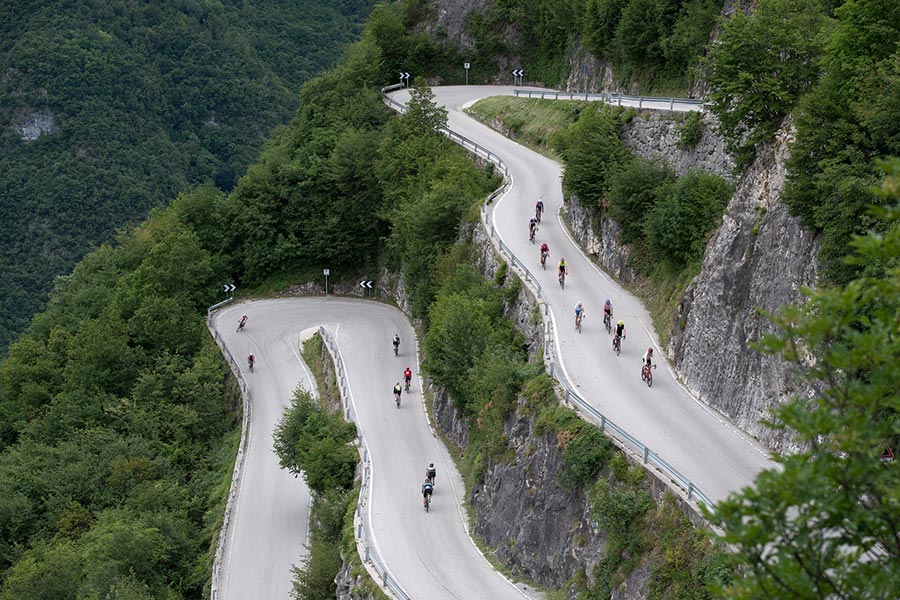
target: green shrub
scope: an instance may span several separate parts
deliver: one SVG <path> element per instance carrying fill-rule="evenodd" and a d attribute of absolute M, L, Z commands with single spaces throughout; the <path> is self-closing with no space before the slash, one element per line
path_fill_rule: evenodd
<path fill-rule="evenodd" d="M 608 213 L 622 228 L 622 242 L 633 243 L 642 239 L 644 235 L 644 223 L 650 209 L 662 198 L 668 194 L 675 178 L 674 172 L 665 165 L 638 158 L 628 162 L 611 176 L 608 197 Z"/>
<path fill-rule="evenodd" d="M 612 486 L 606 481 L 601 480 L 596 483 L 591 491 L 591 503 L 594 517 L 598 522 L 598 527 L 618 536 L 624 536 L 636 521 L 655 505 L 651 496 L 645 490 L 631 486 Z"/>
<path fill-rule="evenodd" d="M 717 227 L 734 188 L 720 177 L 702 173 L 691 173 L 679 179 L 665 198 L 653 206 L 646 218 L 644 233 L 651 247 L 659 257 L 677 266 L 683 266 L 702 255 L 708 234 Z"/>
<path fill-rule="evenodd" d="M 697 145 L 702 138 L 703 133 L 702 128 L 702 117 L 700 111 L 693 111 L 688 113 L 684 120 L 675 128 L 679 136 L 677 147 L 681 149 L 691 148 Z"/>
<path fill-rule="evenodd" d="M 341 414 L 328 412 L 307 392 L 297 389 L 291 404 L 285 411 L 274 432 L 274 448 L 281 466 L 296 474 L 302 473 L 311 491 L 321 494 L 332 488 L 349 489 L 352 485 L 356 465 L 359 459 L 356 450 L 351 444 L 356 435 L 356 425 L 344 420 Z"/>
<path fill-rule="evenodd" d="M 559 432 L 558 437 L 559 443 L 562 448 L 561 457 L 566 464 L 566 469 L 560 473 L 560 483 L 565 487 L 572 489 L 584 486 L 594 480 L 609 459 L 613 450 L 612 444 L 606 436 L 595 426 L 579 419 L 577 417 L 573 425 Z"/>
<path fill-rule="evenodd" d="M 565 160 L 565 169 L 563 182 L 566 192 L 577 195 L 586 207 L 597 206 L 607 191 L 610 177 L 629 156 L 619 136 L 620 130 L 619 112 L 608 108 L 598 108 L 592 105 L 582 112 L 577 122 L 567 127 L 565 133 L 557 137 L 558 150 Z"/>

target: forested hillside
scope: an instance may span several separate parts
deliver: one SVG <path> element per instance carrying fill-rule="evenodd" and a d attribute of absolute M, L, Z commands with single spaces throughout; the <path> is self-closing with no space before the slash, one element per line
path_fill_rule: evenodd
<path fill-rule="evenodd" d="M 370 29 L 361 42 L 351 47 L 340 65 L 303 86 L 296 120 L 273 137 L 262 156 L 230 194 L 206 185 L 178 196 L 167 208 L 153 211 L 148 221 L 87 255 L 53 290 L 48 306 L 13 344 L 0 368 L 0 598 L 118 598 L 127 600 L 197 598 L 207 595 L 215 539 L 221 519 L 237 442 L 237 392 L 204 325 L 205 308 L 218 297 L 218 282 L 228 279 L 258 284 L 275 277 L 291 280 L 322 259 L 337 270 L 352 270 L 381 261 L 407 276 L 417 315 L 424 316 L 441 283 L 436 262 L 452 273 L 456 259 L 447 256 L 463 213 L 498 184 L 491 172 L 479 173 L 460 148 L 433 132 L 444 116 L 430 104 L 428 88 L 419 88 L 409 115 L 395 120 L 377 92 L 391 65 L 381 61 L 395 40 Z M 379 8 L 384 19 L 398 20 L 398 7 Z"/>
<path fill-rule="evenodd" d="M 338 61 L 342 46 L 356 37 L 375 0 L 328 0 L 299 3 L 287 0 L 143 2 L 135 0 L 80 0 L 65 2 L 4 0 L 0 5 L 0 204 L 5 219 L 0 231 L 0 354 L 42 304 L 55 276 L 68 273 L 85 251 L 110 238 L 117 226 L 131 226 L 193 184 L 210 181 L 228 191 L 257 155 L 267 134 L 277 125 L 288 121 L 297 105 L 297 93 L 302 82 Z"/>

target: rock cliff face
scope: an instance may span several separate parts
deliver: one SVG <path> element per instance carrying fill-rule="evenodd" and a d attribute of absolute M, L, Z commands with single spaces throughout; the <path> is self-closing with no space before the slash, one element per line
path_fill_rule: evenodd
<path fill-rule="evenodd" d="M 435 13 L 435 20 L 429 31 L 430 36 L 435 40 L 445 45 L 455 46 L 464 53 L 473 49 L 475 41 L 473 37 L 465 31 L 465 24 L 471 12 L 483 12 L 488 4 L 488 0 L 434 0 L 433 5 Z"/>
<path fill-rule="evenodd" d="M 724 139 L 714 133 L 716 125 L 714 118 L 706 112 L 702 116 L 702 137 L 696 145 L 683 149 L 678 147 L 680 136 L 678 132 L 679 121 L 673 118 L 672 114 L 645 111 L 623 127 L 622 138 L 625 145 L 632 154 L 648 159 L 667 163 L 680 177 L 691 171 L 702 171 L 722 177 L 728 180 L 733 180 L 734 161 L 726 151 Z"/>
<path fill-rule="evenodd" d="M 790 125 L 786 125 L 758 157 L 739 183 L 721 226 L 707 246 L 700 274 L 685 293 L 680 306 L 681 318 L 675 327 L 670 350 L 676 368 L 691 391 L 730 417 L 741 427 L 775 449 L 788 449 L 789 441 L 758 424 L 759 419 L 766 416 L 770 407 L 807 390 L 790 375 L 790 367 L 778 358 L 764 355 L 749 346 L 773 329 L 767 319 L 758 314 L 757 307 L 775 313 L 782 305 L 803 302 L 800 287 L 813 285 L 818 277 L 817 240 L 812 233 L 802 228 L 780 200 L 785 180 L 785 165 L 791 133 Z"/>

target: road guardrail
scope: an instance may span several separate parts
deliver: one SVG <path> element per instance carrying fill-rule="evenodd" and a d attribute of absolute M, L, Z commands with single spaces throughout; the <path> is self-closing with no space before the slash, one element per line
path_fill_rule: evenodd
<path fill-rule="evenodd" d="M 616 106 L 635 106 L 640 109 L 667 110 L 671 112 L 681 112 L 697 110 L 704 111 L 706 106 L 703 100 L 647 96 L 633 96 L 615 93 L 582 93 L 551 90 L 540 90 L 514 89 L 513 94 L 517 97 L 523 96 L 529 98 L 552 99 L 557 100 L 561 99 L 591 101 L 599 101 Z"/>

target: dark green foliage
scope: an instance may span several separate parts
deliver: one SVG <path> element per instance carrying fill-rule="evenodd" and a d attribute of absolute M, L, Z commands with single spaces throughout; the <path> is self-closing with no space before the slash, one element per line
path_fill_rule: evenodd
<path fill-rule="evenodd" d="M 296 474 L 302 474 L 309 488 L 317 494 L 323 494 L 332 489 L 348 489 L 352 486 L 353 476 L 359 457 L 351 443 L 356 435 L 356 428 L 353 423 L 345 421 L 340 413 L 331 413 L 320 405 L 308 392 L 299 389 L 295 391 L 291 405 L 286 409 L 274 432 L 274 448 L 281 466 Z"/>
<path fill-rule="evenodd" d="M 793 431 L 800 451 L 774 458 L 780 467 L 761 472 L 754 485 L 716 505 L 719 523 L 724 526 L 726 543 L 736 545 L 744 575 L 727 590 L 728 598 L 789 598 L 806 597 L 889 598 L 900 588 L 900 549 L 897 522 L 900 511 L 900 471 L 895 464 L 884 464 L 878 459 L 886 446 L 897 447 L 900 424 L 900 319 L 900 160 L 891 160 L 879 199 L 892 207 L 877 210 L 878 219 L 890 225 L 884 234 L 874 232 L 854 239 L 853 263 L 880 267 L 878 276 L 860 276 L 842 286 L 807 292 L 808 302 L 802 307 L 786 307 L 774 320 L 781 332 L 764 339 L 763 349 L 790 361 L 815 393 L 793 399 L 777 407 L 771 427 Z"/>
<path fill-rule="evenodd" d="M 285 0 L 146 2 L 135 0 L 79 0 L 63 3 L 38 0 L 26 2 L 4 2 L 0 8 L 0 209 L 5 216 L 0 232 L 0 354 L 46 300 L 54 276 L 67 273 L 89 249 L 111 239 L 117 227 L 135 223 L 191 185 L 207 181 L 229 190 L 261 149 L 263 139 L 277 124 L 287 122 L 297 104 L 296 93 L 302 82 L 335 62 L 341 46 L 357 35 L 374 0 L 291 2 Z M 32 142 L 24 142 L 12 127 L 39 110 L 52 113 L 57 131 Z"/>
<path fill-rule="evenodd" d="M 896 94 L 900 81 L 900 5 L 886 0 L 849 0 L 834 10 L 834 25 L 823 32 L 825 51 L 819 68 L 824 74 L 816 87 L 802 99 L 795 114 L 797 134 L 788 164 L 789 177 L 784 197 L 794 212 L 803 218 L 806 225 L 823 233 L 821 258 L 827 278 L 837 283 L 848 282 L 859 274 L 861 268 L 842 262 L 852 235 L 862 233 L 872 228 L 884 230 L 884 224 L 867 212 L 868 206 L 879 201 L 869 190 L 880 178 L 872 163 L 873 159 L 887 155 L 900 155 L 900 135 L 895 118 L 900 114 L 900 97 Z"/>
<path fill-rule="evenodd" d="M 562 449 L 561 456 L 566 465 L 566 469 L 560 474 L 560 483 L 570 489 L 584 487 L 594 481 L 609 459 L 613 451 L 613 446 L 609 439 L 594 425 L 578 419 L 570 426 L 558 433 L 559 443 Z"/>
<path fill-rule="evenodd" d="M 494 396 L 503 407 L 513 398 L 513 391 L 518 384 L 514 365 L 522 360 L 517 344 L 519 335 L 502 316 L 503 290 L 486 282 L 468 265 L 462 265 L 449 275 L 429 311 L 429 327 L 425 338 L 426 360 L 424 366 L 434 380 L 447 389 L 458 405 L 471 415 Z M 478 364 L 478 370 L 471 371 Z"/>
<path fill-rule="evenodd" d="M 556 138 L 556 147 L 565 159 L 565 170 L 563 184 L 566 192 L 577 195 L 586 206 L 598 206 L 608 189 L 610 177 L 628 157 L 628 153 L 619 137 L 621 122 L 621 112 L 605 107 L 598 107 L 592 104 L 583 110 L 578 120 Z"/>
<path fill-rule="evenodd" d="M 637 158 L 624 163 L 610 178 L 608 201 L 609 214 L 622 228 L 622 242 L 633 243 L 643 240 L 644 234 L 644 223 L 650 211 L 657 203 L 668 195 L 675 180 L 675 176 L 671 169 L 664 165 Z"/>
<path fill-rule="evenodd" d="M 613 66 L 617 79 L 624 82 L 636 78 L 645 90 L 660 87 L 686 87 L 692 76 L 691 69 L 702 55 L 722 5 L 721 0 L 693 0 L 686 2 L 675 2 L 671 0 L 587 0 L 582 30 L 583 37 L 588 47 L 596 56 L 608 60 Z"/>
<path fill-rule="evenodd" d="M 0 466 L 0 564 L 4 574 L 0 598 L 131 598 L 198 597 L 208 580 L 208 551 L 221 511 L 214 487 L 221 475 L 230 471 L 228 434 L 237 423 L 229 404 L 233 400 L 223 385 L 225 375 L 221 355 L 203 327 L 203 307 L 212 300 L 221 275 L 190 229 L 170 211 L 155 213 L 150 221 L 129 234 L 120 234 L 118 249 L 104 246 L 86 257 L 69 277 L 59 281 L 45 312 L 37 316 L 28 332 L 10 347 L 8 358 L 0 364 L 0 408 L 3 414 Z"/>
<path fill-rule="evenodd" d="M 744 165 L 753 157 L 757 145 L 771 137 L 786 115 L 790 113 L 800 96 L 815 84 L 820 74 L 818 59 L 822 51 L 823 41 L 820 34 L 826 23 L 820 0 L 762 0 L 750 15 L 739 10 L 725 22 L 717 43 L 712 46 L 707 64 L 710 89 L 708 100 L 732 151 Z"/>
<path fill-rule="evenodd" d="M 702 173 L 692 173 L 678 179 L 664 198 L 650 209 L 644 224 L 646 240 L 659 257 L 681 267 L 702 255 L 708 236 L 719 224 L 725 208 L 734 191 L 733 187 L 719 177 Z"/>
<path fill-rule="evenodd" d="M 702 126 L 703 122 L 701 113 L 698 111 L 692 111 L 686 114 L 684 119 L 676 128 L 679 138 L 677 145 L 680 149 L 685 149 L 694 147 L 701 141 L 703 134 Z"/>

